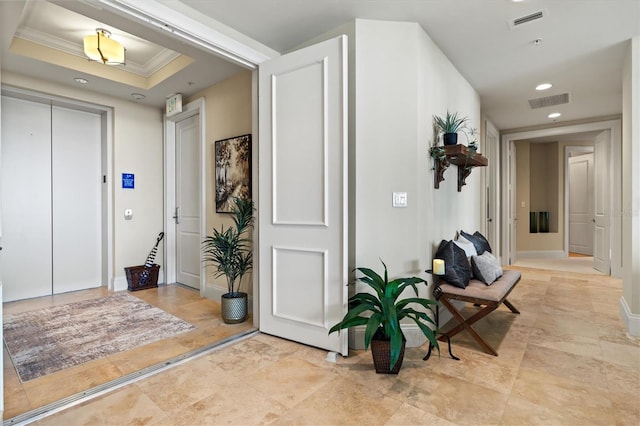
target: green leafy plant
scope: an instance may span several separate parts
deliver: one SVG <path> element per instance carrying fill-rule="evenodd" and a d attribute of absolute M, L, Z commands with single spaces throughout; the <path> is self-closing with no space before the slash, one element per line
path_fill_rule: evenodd
<path fill-rule="evenodd" d="M 447 110 L 445 118 L 443 118 L 437 115 L 433 116 L 434 121 L 440 132 L 444 134 L 451 133 L 456 133 L 459 131 L 464 129 L 469 118 L 459 116 L 457 112 L 452 113 Z"/>
<path fill-rule="evenodd" d="M 225 276 L 227 280 L 228 293 L 233 294 L 238 292 L 243 277 L 252 267 L 252 241 L 245 235 L 254 222 L 254 206 L 251 200 L 239 198 L 234 198 L 230 209 L 235 226 L 225 229 L 222 225 L 221 230 L 213 229 L 213 235 L 207 236 L 203 242 L 204 261 L 213 263 L 216 268 L 215 277 Z"/>
<path fill-rule="evenodd" d="M 394 367 L 399 359 L 404 337 L 399 323 L 406 317 L 414 321 L 433 346 L 439 350 L 435 332 L 430 326 L 431 323 L 435 328 L 435 323 L 429 313 L 434 314 L 432 307 L 438 304 L 438 301 L 417 297 L 399 299 L 400 295 L 409 287 L 413 289 L 416 296 L 418 296 L 417 284 L 428 284 L 420 277 L 400 278 L 389 281 L 386 265 L 381 261 L 384 267 L 384 278 L 371 269 L 362 267 L 355 269 L 364 275 L 357 277 L 351 285 L 360 282 L 367 284 L 374 292 L 373 294 L 366 292 L 359 292 L 350 297 L 348 311 L 342 320 L 331 328 L 329 333 L 361 325 L 366 325 L 365 336 L 365 349 L 368 348 L 376 332 L 382 333 L 383 338 L 390 340 L 390 370 Z M 413 308 L 414 304 L 421 306 L 427 311 L 419 311 Z"/>
<path fill-rule="evenodd" d="M 467 146 L 468 150 L 468 157 L 472 159 L 475 155 L 478 149 L 477 132 L 476 128 L 470 128 L 464 131 L 468 144 Z"/>

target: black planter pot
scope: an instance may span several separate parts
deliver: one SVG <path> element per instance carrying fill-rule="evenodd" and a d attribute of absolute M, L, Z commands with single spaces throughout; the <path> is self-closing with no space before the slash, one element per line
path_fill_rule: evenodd
<path fill-rule="evenodd" d="M 236 292 L 232 293 L 226 293 L 221 296 L 221 315 L 224 322 L 228 324 L 235 324 L 244 322 L 248 317 L 248 297 L 247 293 L 241 292 Z"/>
<path fill-rule="evenodd" d="M 398 374 L 402 365 L 406 344 L 406 340 L 403 335 L 400 356 L 393 369 L 390 369 L 391 361 L 391 355 L 390 340 L 385 338 L 380 332 L 376 332 L 371 341 L 371 351 L 375 369 L 377 374 Z"/>
<path fill-rule="evenodd" d="M 443 144 L 446 145 L 455 145 L 457 144 L 458 134 L 456 133 L 445 133 L 443 136 Z"/>

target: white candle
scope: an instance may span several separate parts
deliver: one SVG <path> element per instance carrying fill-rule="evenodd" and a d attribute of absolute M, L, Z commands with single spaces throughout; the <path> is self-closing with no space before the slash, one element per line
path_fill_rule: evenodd
<path fill-rule="evenodd" d="M 443 259 L 433 259 L 433 264 L 432 269 L 434 274 L 437 275 L 444 275 L 445 273 L 445 264 Z"/>

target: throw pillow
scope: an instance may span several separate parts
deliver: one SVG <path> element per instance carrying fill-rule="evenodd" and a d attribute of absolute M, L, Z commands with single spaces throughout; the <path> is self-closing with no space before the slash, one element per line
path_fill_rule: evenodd
<path fill-rule="evenodd" d="M 448 241 L 442 240 L 434 258 L 443 259 L 445 263 L 445 273 L 441 278 L 449 284 L 465 289 L 472 275 L 471 268 L 467 256 L 464 250 L 462 249 L 452 241 Z"/>
<path fill-rule="evenodd" d="M 475 278 L 478 279 L 488 285 L 490 285 L 503 274 L 502 268 L 498 259 L 488 251 L 486 251 L 481 255 L 476 255 L 471 258 L 471 264 Z"/>
<path fill-rule="evenodd" d="M 475 255 L 479 255 L 473 243 L 467 239 L 462 236 L 460 236 L 453 242 L 457 245 L 464 250 L 468 258 L 469 258 Z"/>
<path fill-rule="evenodd" d="M 465 232 L 461 229 L 460 233 L 463 237 L 472 242 L 476 249 L 478 255 L 482 255 L 485 251 L 492 252 L 490 245 L 486 238 L 482 234 L 477 231 L 472 235 Z"/>

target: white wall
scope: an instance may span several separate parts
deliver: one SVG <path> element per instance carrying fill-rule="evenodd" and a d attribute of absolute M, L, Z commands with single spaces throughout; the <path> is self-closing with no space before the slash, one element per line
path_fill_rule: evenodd
<path fill-rule="evenodd" d="M 126 281 L 124 275 L 124 267 L 143 264 L 149 252 L 155 243 L 158 233 L 163 230 L 163 127 L 161 110 L 67 86 L 38 80 L 21 75 L 5 72 L 2 76 L 2 83 L 10 86 L 113 108 L 113 135 L 111 175 L 113 187 L 113 266 L 112 275 L 118 288 L 126 288 Z M 135 189 L 121 189 L 121 173 L 135 173 Z M 133 220 L 124 221 L 124 208 L 131 208 L 133 212 Z M 156 263 L 161 263 L 163 256 L 161 245 L 156 258 Z"/>
<path fill-rule="evenodd" d="M 428 150 L 432 142 L 432 115 L 443 115 L 447 109 L 469 116 L 472 125 L 480 129 L 480 102 L 477 94 L 417 23 L 356 20 L 355 157 L 350 159 L 350 167 L 355 170 L 356 223 L 355 266 L 378 267 L 380 258 L 386 262 L 391 276 L 418 275 L 429 278 L 423 271 L 429 268 L 432 257 L 441 239 L 454 239 L 456 231 L 462 228 L 471 232 L 479 229 L 482 212 L 480 205 L 480 172 L 472 173 L 462 191 L 457 193 L 457 174 L 455 165 L 447 171 L 439 189 L 434 189 L 433 166 Z M 408 192 L 408 208 L 393 208 L 391 203 L 393 191 Z"/>
<path fill-rule="evenodd" d="M 477 170 L 471 174 L 461 192 L 457 192 L 457 166 L 450 166 L 439 189 L 434 188 L 433 164 L 428 152 L 433 140 L 433 114 L 444 115 L 448 109 L 469 117 L 472 126 L 480 129 L 480 101 L 478 95 L 418 24 L 412 23 L 359 20 L 355 21 L 355 97 L 350 100 L 356 104 L 350 123 L 353 127 L 349 165 L 352 184 L 350 197 L 356 201 L 350 211 L 353 240 L 349 248 L 352 253 L 353 267 L 367 266 L 382 272 L 381 258 L 387 264 L 390 277 L 419 275 L 432 283 L 431 277 L 423 271 L 430 268 L 433 255 L 441 239 L 453 239 L 460 228 L 470 233 L 479 229 L 483 213 L 481 205 L 481 173 Z M 407 208 L 392 208 L 393 191 L 407 192 L 408 204 Z M 421 290 L 421 296 L 431 297 L 431 290 Z"/>
<path fill-rule="evenodd" d="M 623 293 L 620 310 L 621 316 L 627 327 L 629 334 L 640 337 L 640 166 L 640 37 L 636 36 L 629 45 L 629 49 L 625 64 L 622 78 L 623 84 L 622 165 L 622 189 L 623 207 L 622 211 L 623 261 Z"/>

